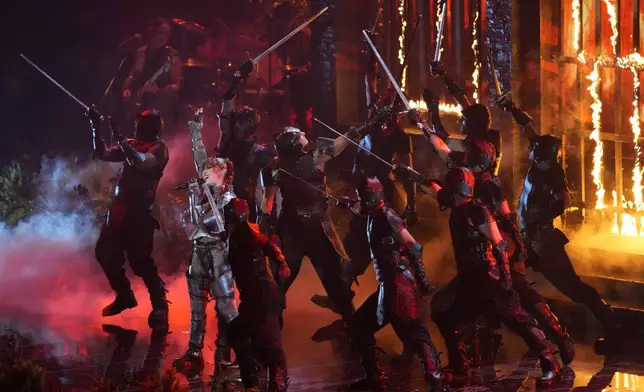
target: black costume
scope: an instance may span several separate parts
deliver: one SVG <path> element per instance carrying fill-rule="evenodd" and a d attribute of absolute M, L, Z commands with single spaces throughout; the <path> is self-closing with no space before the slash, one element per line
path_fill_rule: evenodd
<path fill-rule="evenodd" d="M 439 360 L 428 331 L 421 318 L 422 300 L 419 293 L 428 294 L 432 291 L 426 277 L 422 260 L 422 246 L 410 237 L 409 243 L 402 243 L 401 231 L 407 231 L 404 221 L 388 207 L 384 206 L 384 196 L 383 187 L 376 178 L 368 178 L 360 189 L 360 203 L 367 217 L 367 233 L 377 278 L 380 282 L 379 289 L 369 297 L 356 312 L 350 324 L 351 335 L 355 340 L 360 350 L 365 377 L 357 386 L 381 389 L 382 372 L 377 357 L 374 334 L 390 322 L 398 337 L 419 356 L 430 391 L 442 391 Z"/>
<path fill-rule="evenodd" d="M 277 265 L 280 277 L 287 277 L 290 272 L 280 248 L 269 242 L 268 238 L 259 232 L 259 226 L 247 221 L 249 212 L 247 202 L 242 199 L 234 199 L 227 208 L 226 219 L 228 225 L 233 227 L 229 237 L 229 261 L 240 295 L 239 316 L 232 321 L 229 327 L 230 339 L 237 355 L 242 379 L 246 388 L 258 387 L 254 362 L 254 356 L 268 369 L 269 392 L 285 391 L 288 383 L 285 354 L 282 349 L 280 321 L 279 317 L 284 295 L 273 277 L 267 258 Z"/>
<path fill-rule="evenodd" d="M 157 268 L 151 256 L 153 245 L 154 230 L 159 228 L 159 224 L 151 213 L 157 187 L 169 158 L 167 146 L 158 137 L 162 127 L 162 120 L 160 114 L 153 110 L 146 110 L 138 118 L 135 139 L 125 139 L 118 131 L 114 122 L 110 119 L 109 123 L 118 145 L 107 149 L 100 138 L 96 139 L 94 156 L 98 159 L 111 162 L 124 162 L 115 191 L 115 196 L 95 247 L 96 257 L 107 277 L 111 287 L 117 294 L 115 301 L 103 309 L 103 316 L 117 315 L 126 309 L 136 307 L 137 303 L 124 269 L 126 255 L 134 274 L 142 278 L 149 292 L 153 310 L 147 321 L 152 328 L 168 328 L 168 308 L 165 285 L 158 273 Z M 88 113 L 93 128 L 100 122 L 100 116 L 93 108 Z"/>
<path fill-rule="evenodd" d="M 330 299 L 344 320 L 348 321 L 354 310 L 352 303 L 353 294 L 348 283 L 342 279 L 342 263 L 348 258 L 328 213 L 328 205 L 326 195 L 326 176 L 317 166 L 313 152 L 305 153 L 300 140 L 301 132 L 285 131 L 277 137 L 276 142 L 279 157 L 270 173 L 268 168 L 265 172 L 264 181 L 266 186 L 279 186 L 282 196 L 282 207 L 277 226 L 277 232 L 289 266 L 292 272 L 291 277 L 281 284 L 285 293 L 297 277 L 304 256 L 308 256 L 317 273 Z"/>

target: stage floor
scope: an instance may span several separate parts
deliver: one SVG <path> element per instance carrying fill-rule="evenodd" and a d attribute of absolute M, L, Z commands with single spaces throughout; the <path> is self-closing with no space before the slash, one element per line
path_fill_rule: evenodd
<path fill-rule="evenodd" d="M 171 368 L 172 359 L 181 355 L 187 347 L 189 323 L 189 313 L 184 280 L 180 278 L 169 284 L 171 305 L 171 333 L 167 335 L 152 335 L 146 323 L 149 306 L 145 289 L 137 282 L 136 293 L 140 306 L 113 318 L 100 318 L 100 309 L 112 298 L 103 291 L 83 293 L 82 299 L 65 297 L 47 299 L 47 306 L 38 306 L 28 313 L 23 307 L 0 304 L 0 324 L 30 336 L 34 344 L 29 350 L 39 362 L 43 363 L 49 376 L 60 380 L 64 391 L 90 391 L 96 377 L 119 377 L 125 372 L 136 375 L 142 370 L 149 372 Z M 283 336 L 289 367 L 291 391 L 341 391 L 361 374 L 357 362 L 343 356 L 337 349 L 339 345 L 331 341 L 313 342 L 312 337 L 318 328 L 328 325 L 337 320 L 337 316 L 310 303 L 311 295 L 322 290 L 310 264 L 306 262 L 289 296 L 289 307 L 286 312 Z M 578 390 L 591 391 L 644 391 L 644 355 L 604 357 L 594 354 L 593 341 L 601 332 L 593 320 L 586 319 L 581 325 L 569 325 L 577 341 L 577 360 L 563 372 L 561 381 L 545 390 L 560 391 Z M 537 390 L 534 377 L 540 374 L 536 359 L 526 356 L 526 346 L 516 337 L 502 330 L 503 340 L 498 364 L 483 368 L 487 378 L 484 387 L 466 389 L 474 391 L 528 391 Z M 384 351 L 383 360 L 390 377 L 388 390 L 405 391 L 425 390 L 419 363 L 415 358 L 410 365 L 401 364 L 397 358 L 403 347 L 389 326 L 377 334 L 378 344 Z M 208 363 L 203 380 L 213 372 L 213 343 L 216 332 L 216 320 L 211 306 L 208 328 L 207 343 L 204 353 Z M 367 273 L 357 291 L 356 304 L 360 304 L 374 288 L 372 273 Z M 442 339 L 434 324 L 427 321 L 439 352 L 445 350 Z M 209 387 L 199 382 L 191 382 L 190 386 L 193 391 L 210 391 Z M 181 382 L 188 386 L 188 381 L 180 375 Z M 104 328 L 103 323 L 114 326 Z"/>

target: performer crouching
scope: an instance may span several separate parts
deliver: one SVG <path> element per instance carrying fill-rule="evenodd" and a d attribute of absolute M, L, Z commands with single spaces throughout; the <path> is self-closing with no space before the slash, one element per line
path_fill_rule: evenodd
<path fill-rule="evenodd" d="M 422 247 L 409 233 L 403 220 L 391 209 L 385 205 L 385 198 L 382 184 L 375 177 L 366 179 L 359 189 L 360 203 L 363 214 L 367 216 L 367 233 L 376 276 L 380 283 L 378 290 L 370 296 L 356 312 L 350 323 L 349 332 L 359 347 L 365 378 L 353 384 L 352 389 L 384 390 L 382 383 L 384 376 L 377 358 L 374 334 L 390 322 L 398 337 L 419 356 L 427 383 L 430 391 L 443 391 L 439 360 L 428 330 L 421 319 L 422 295 L 427 295 L 433 290 L 426 277 L 422 260 Z"/>
<path fill-rule="evenodd" d="M 191 322 L 189 347 L 185 354 L 174 362 L 174 366 L 180 371 L 188 375 L 200 374 L 204 365 L 202 352 L 206 328 L 206 306 L 211 299 L 215 298 L 218 321 L 218 334 L 216 342 L 215 364 L 231 363 L 231 352 L 227 337 L 228 323 L 238 316 L 238 310 L 234 298 L 234 282 L 231 270 L 227 260 L 227 239 L 224 218 L 224 208 L 235 196 L 232 190 L 233 164 L 227 159 L 208 157 L 200 133 L 203 123 L 198 115 L 196 120 L 189 123 L 192 139 L 195 164 L 205 183 L 201 187 L 196 179 L 189 182 L 189 210 L 184 214 L 183 227 L 188 237 L 194 244 L 189 268 L 186 274 L 191 308 Z"/>
<path fill-rule="evenodd" d="M 284 295 L 275 280 L 266 258 L 276 264 L 279 280 L 287 279 L 291 273 L 280 248 L 270 242 L 266 236 L 260 233 L 258 225 L 248 221 L 250 212 L 247 201 L 236 197 L 226 207 L 226 222 L 229 234 L 229 262 L 240 294 L 239 317 L 235 318 L 229 326 L 229 337 L 240 367 L 241 378 L 245 388 L 259 388 L 254 356 L 268 370 L 268 392 L 285 392 L 288 385 L 286 362 L 281 340 L 280 313 Z"/>
<path fill-rule="evenodd" d="M 536 320 L 527 313 L 520 305 L 518 295 L 513 289 L 507 250 L 507 242 L 502 238 L 497 225 L 487 208 L 474 198 L 474 176 L 470 170 L 463 168 L 453 168 L 447 173 L 444 188 L 435 180 L 425 179 L 420 186 L 423 191 L 437 196 L 440 206 L 451 208 L 449 225 L 458 272 L 455 298 L 446 311 L 442 312 L 441 317 L 433 317 L 445 340 L 448 350 L 451 372 L 461 374 L 468 371 L 468 362 L 462 335 L 458 333 L 474 323 L 478 317 L 483 315 L 496 318 L 521 337 L 526 343 L 531 351 L 539 355 L 543 375 L 538 381 L 547 383 L 557 378 L 560 366 L 550 350 L 544 334 L 538 327 Z M 407 168 L 397 166 L 397 171 L 403 175 Z"/>
<path fill-rule="evenodd" d="M 151 208 L 155 198 L 157 187 L 169 158 L 167 146 L 158 138 L 164 125 L 161 116 L 156 110 L 146 110 L 137 117 L 134 139 L 127 139 L 121 135 L 114 121 L 110 117 L 109 125 L 118 145 L 107 149 L 103 140 L 96 137 L 94 157 L 106 162 L 123 162 L 113 202 L 108 213 L 95 248 L 96 258 L 107 276 L 110 286 L 116 293 L 116 299 L 102 310 L 103 317 L 116 315 L 127 309 L 137 307 L 137 302 L 125 272 L 125 253 L 134 274 L 142 278 L 149 292 L 153 311 L 149 314 L 148 323 L 152 329 L 168 329 L 168 308 L 165 285 L 158 273 L 157 268 L 152 257 L 154 230 L 159 228 L 159 224 L 151 214 Z M 92 107 L 87 113 L 92 127 L 96 128 L 101 121 L 102 116 Z"/>

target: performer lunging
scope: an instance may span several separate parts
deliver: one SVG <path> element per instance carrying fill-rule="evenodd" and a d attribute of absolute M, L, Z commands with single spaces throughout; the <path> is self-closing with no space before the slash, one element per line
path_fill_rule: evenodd
<path fill-rule="evenodd" d="M 224 208 L 235 196 L 232 190 L 233 167 L 231 161 L 220 158 L 208 157 L 201 136 L 202 123 L 199 111 L 193 120 L 188 123 L 192 136 L 194 162 L 205 183 L 201 187 L 196 179 L 189 183 L 189 209 L 184 217 L 184 230 L 193 244 L 193 250 L 188 270 L 186 274 L 191 308 L 191 322 L 189 347 L 184 356 L 174 362 L 177 369 L 187 374 L 199 374 L 203 369 L 203 358 L 202 353 L 206 328 L 206 307 L 211 298 L 215 299 L 218 322 L 218 334 L 216 342 L 215 363 L 231 362 L 231 351 L 227 339 L 228 324 L 239 314 L 234 298 L 234 282 L 231 270 L 227 260 L 227 239 L 224 218 Z"/>
<path fill-rule="evenodd" d="M 108 119 L 112 134 L 119 145 L 107 149 L 102 139 L 98 138 L 95 142 L 94 158 L 110 162 L 123 162 L 113 202 L 108 213 L 95 248 L 96 257 L 107 277 L 111 287 L 116 293 L 116 299 L 102 310 L 103 317 L 116 315 L 127 309 L 137 307 L 137 302 L 125 272 L 125 254 L 134 274 L 142 278 L 149 292 L 153 310 L 149 316 L 148 323 L 152 329 L 168 329 L 168 307 L 164 282 L 160 277 L 152 257 L 154 230 L 159 228 L 159 224 L 151 214 L 151 209 L 155 199 L 157 187 L 169 158 L 167 146 L 159 138 L 163 125 L 161 115 L 155 110 L 145 110 L 137 119 L 134 139 L 127 139 L 122 136 L 113 120 Z M 96 128 L 101 120 L 101 115 L 92 107 L 88 112 L 92 127 Z"/>
<path fill-rule="evenodd" d="M 292 272 L 291 277 L 283 283 L 282 287 L 285 293 L 299 273 L 303 257 L 308 256 L 317 272 L 328 295 L 345 322 L 349 320 L 354 310 L 352 303 L 353 292 L 342 277 L 342 262 L 348 258 L 328 214 L 328 202 L 326 192 L 326 178 L 324 172 L 326 162 L 341 153 L 349 143 L 345 137 L 339 136 L 334 140 L 319 138 L 314 151 L 306 152 L 308 141 L 302 132 L 295 128 L 288 128 L 275 139 L 279 157 L 273 173 L 265 173 L 266 197 L 263 212 L 269 215 L 272 211 L 275 194 L 279 186 L 283 199 L 281 212 L 277 226 L 277 232 L 284 250 L 287 262 Z M 357 140 L 362 136 L 358 134 L 348 136 L 353 140 Z"/>
<path fill-rule="evenodd" d="M 512 289 L 512 280 L 507 252 L 507 242 L 503 240 L 496 223 L 485 206 L 474 199 L 474 176 L 470 170 L 463 168 L 453 168 L 447 173 L 444 188 L 435 180 L 424 180 L 421 189 L 426 192 L 436 195 L 441 206 L 451 208 L 450 221 L 450 230 L 457 267 L 459 282 L 456 286 L 455 299 L 439 317 L 433 316 L 446 342 L 448 349 L 450 373 L 458 375 L 467 374 L 469 370 L 468 359 L 461 331 L 468 325 L 472 325 L 479 316 L 484 315 L 496 318 L 524 339 L 530 350 L 539 355 L 542 370 L 544 374 L 538 381 L 549 382 L 558 377 L 559 365 L 548 347 L 546 338 L 534 319 L 521 307 L 517 293 Z M 406 168 L 398 167 L 398 171 L 406 171 Z"/>
<path fill-rule="evenodd" d="M 255 134 L 260 118 L 258 111 L 247 106 L 243 106 L 235 109 L 234 100 L 248 75 L 252 70 L 252 63 L 248 61 L 241 64 L 235 75 L 230 87 L 223 97 L 222 111 L 219 116 L 220 120 L 219 124 L 221 132 L 218 153 L 219 157 L 228 158 L 233 162 L 235 169 L 233 183 L 236 196 L 247 201 L 250 211 L 249 221 L 258 223 L 260 201 L 256 200 L 255 192 L 261 171 L 276 157 L 272 150 L 263 145 L 255 143 Z"/>
<path fill-rule="evenodd" d="M 279 317 L 283 300 L 283 295 L 272 274 L 267 258 L 276 265 L 279 280 L 287 279 L 291 273 L 280 247 L 270 243 L 267 237 L 259 232 L 258 224 L 248 222 L 249 210 L 247 202 L 240 198 L 235 198 L 226 206 L 226 223 L 228 227 L 230 248 L 229 261 L 240 295 L 239 316 L 230 323 L 230 340 L 236 354 L 243 383 L 246 388 L 258 388 L 257 373 L 254 357 L 267 369 L 268 375 L 269 392 L 282 392 L 287 390 L 288 382 L 285 354 L 282 348 L 280 323 Z"/>
<path fill-rule="evenodd" d="M 430 391 L 443 391 L 439 360 L 428 331 L 421 318 L 422 295 L 428 295 L 432 289 L 426 277 L 422 260 L 422 247 L 407 230 L 403 220 L 385 204 L 383 185 L 375 178 L 366 178 L 359 190 L 361 208 L 367 217 L 367 234 L 377 278 L 380 282 L 379 289 L 368 298 L 356 312 L 350 324 L 350 334 L 359 347 L 365 375 L 364 379 L 352 385 L 354 389 L 384 390 L 382 383 L 384 377 L 377 358 L 374 334 L 390 322 L 398 337 L 419 356 Z"/>
<path fill-rule="evenodd" d="M 523 129 L 530 142 L 529 156 L 532 164 L 526 176 L 518 207 L 519 222 L 525 236 L 525 241 L 528 251 L 528 265 L 541 274 L 561 292 L 575 302 L 585 304 L 593 313 L 595 317 L 601 324 L 608 339 L 618 339 L 620 328 L 612 308 L 595 289 L 583 282 L 577 274 L 565 249 L 565 245 L 569 242 L 565 234 L 553 226 L 553 220 L 564 213 L 565 209 L 570 205 L 571 199 L 564 170 L 560 163 L 561 155 L 561 139 L 551 135 L 537 135 L 531 123 L 531 117 L 519 108 L 510 100 L 506 99 L 498 103 L 502 108 L 512 114 L 515 120 Z"/>

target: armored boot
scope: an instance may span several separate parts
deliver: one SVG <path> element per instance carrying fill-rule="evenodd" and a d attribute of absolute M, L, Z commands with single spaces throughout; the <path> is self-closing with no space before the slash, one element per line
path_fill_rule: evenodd
<path fill-rule="evenodd" d="M 312 296 L 311 301 L 313 303 L 317 306 L 321 308 L 330 310 L 336 314 L 340 314 L 340 311 L 335 307 L 333 303 L 328 296 L 320 295 L 316 294 Z"/>
<path fill-rule="evenodd" d="M 229 343 L 228 334 L 228 330 L 229 326 L 224 317 L 218 317 L 218 331 L 217 338 L 215 341 L 215 364 L 219 365 L 228 366 L 233 365 L 231 348 Z"/>
<path fill-rule="evenodd" d="M 543 373 L 542 377 L 538 378 L 537 381 L 538 384 L 549 384 L 559 378 L 561 368 L 558 362 L 550 350 L 547 348 L 541 351 L 539 356 L 541 368 Z"/>
<path fill-rule="evenodd" d="M 277 364 L 273 364 L 268 367 L 268 392 L 286 392 L 288 388 L 289 383 L 289 379 L 287 375 L 287 370 L 285 366 L 275 365 Z"/>
<path fill-rule="evenodd" d="M 479 338 L 477 334 L 476 334 L 470 338 L 470 346 L 469 379 L 470 385 L 478 386 L 483 385 L 483 381 L 481 371 L 481 362 L 482 357 L 481 348 L 481 343 Z"/>
<path fill-rule="evenodd" d="M 368 342 L 364 341 L 360 343 L 360 354 L 365 377 L 349 385 L 349 389 L 353 390 L 368 391 L 385 391 L 384 381 L 386 379 L 377 355 L 377 349 L 375 346 L 375 339 L 373 338 Z"/>
<path fill-rule="evenodd" d="M 426 381 L 429 392 L 444 392 L 450 389 L 444 385 L 445 380 L 444 380 L 443 375 L 440 369 L 440 361 L 436 349 L 431 343 L 421 342 L 418 350 L 418 354 L 424 373 L 425 381 Z"/>
<path fill-rule="evenodd" d="M 136 307 L 138 304 L 134 295 L 134 294 L 131 289 L 121 292 L 117 292 L 117 295 L 114 301 L 102 309 L 102 317 L 107 317 L 117 315 L 121 313 L 122 311 Z"/>
<path fill-rule="evenodd" d="M 144 282 L 149 292 L 152 306 L 152 310 L 148 318 L 148 324 L 152 330 L 169 330 L 168 307 L 168 303 L 166 296 L 167 291 L 163 280 L 158 275 L 150 278 L 144 278 Z"/>
<path fill-rule="evenodd" d="M 534 307 L 534 315 L 537 319 L 540 325 L 546 329 L 552 336 L 551 340 L 558 346 L 562 362 L 564 365 L 568 365 L 574 360 L 575 354 L 574 342 L 567 330 L 565 326 L 562 326 L 557 317 L 553 313 L 550 307 L 544 302 L 537 302 Z"/>
<path fill-rule="evenodd" d="M 189 380 L 201 374 L 204 369 L 204 361 L 202 351 L 202 347 L 197 346 L 192 343 L 189 343 L 189 348 L 183 356 L 174 360 L 173 363 L 173 367 L 180 373 L 185 375 Z"/>
<path fill-rule="evenodd" d="M 467 348 L 465 344 L 463 336 L 460 330 L 455 327 L 451 327 L 443 320 L 436 318 L 435 322 L 444 338 L 447 347 L 449 364 L 443 370 L 443 378 L 451 385 L 459 386 L 462 385 L 469 385 L 469 364 Z"/>

